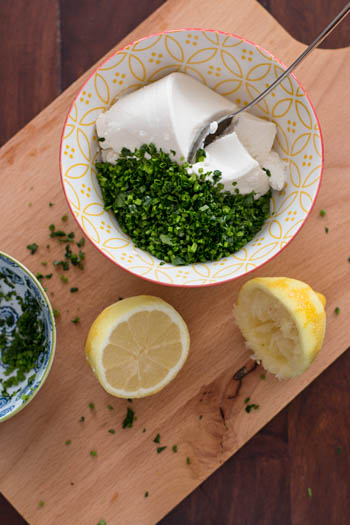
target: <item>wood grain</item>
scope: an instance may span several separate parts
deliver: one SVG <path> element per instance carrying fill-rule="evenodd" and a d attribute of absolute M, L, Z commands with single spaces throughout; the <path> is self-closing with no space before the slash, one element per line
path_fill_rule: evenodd
<path fill-rule="evenodd" d="M 298 401 L 292 405 L 299 407 L 286 422 L 286 415 L 282 415 L 276 419 L 267 427 L 266 432 L 256 437 L 221 469 L 225 474 L 224 481 L 217 483 L 217 475 L 211 478 L 202 486 L 206 496 L 210 497 L 209 504 L 204 505 L 205 499 L 197 497 L 195 492 L 193 502 L 199 501 L 197 504 L 193 503 L 188 508 L 192 511 L 186 514 L 181 513 L 181 508 L 176 510 L 174 515 L 177 516 L 178 521 L 169 521 L 169 523 L 179 523 L 179 521 L 186 523 L 235 523 L 235 525 L 242 523 L 264 523 L 269 524 L 274 523 L 278 524 L 283 523 L 314 523 L 315 515 L 318 519 L 317 523 L 333 523 L 346 523 L 346 518 L 348 509 L 346 505 L 346 491 L 348 491 L 348 480 L 346 473 L 349 466 L 348 457 L 348 450 L 344 447 L 344 456 L 342 456 L 336 465 L 341 465 L 336 467 L 333 462 L 339 460 L 338 456 L 334 457 L 334 453 L 333 442 L 341 441 L 346 443 L 346 432 L 342 415 L 342 404 L 341 397 L 330 397 L 330 406 L 334 403 L 340 406 L 338 413 L 339 417 L 335 420 L 337 424 L 333 426 L 330 411 L 333 419 L 335 410 L 331 411 L 329 406 L 325 416 L 322 401 L 325 395 L 325 385 L 331 385 L 336 384 L 340 385 L 340 393 L 345 399 L 348 394 L 344 385 L 348 384 L 349 374 L 345 372 L 349 370 L 349 360 L 345 354 L 341 360 L 344 373 L 340 374 L 337 368 L 334 367 L 329 371 L 326 372 L 326 379 L 329 373 L 334 369 L 337 371 L 333 374 L 333 381 L 323 380 L 318 380 L 311 388 L 312 391 L 315 384 L 320 385 L 310 403 L 300 402 L 301 406 L 298 405 Z M 109 263 L 100 258 L 98 262 L 102 264 L 94 263 L 90 267 L 88 271 L 96 273 L 101 269 L 103 273 L 113 271 L 113 276 L 112 283 L 114 286 L 114 290 L 109 290 L 106 294 L 104 298 L 95 299 L 94 295 L 88 295 L 87 289 L 84 297 L 87 302 L 86 309 L 84 313 L 84 320 L 86 313 L 87 319 L 87 323 L 83 330 L 87 329 L 90 313 L 90 309 L 97 309 L 103 304 L 107 304 L 108 300 L 112 300 L 112 296 L 119 293 L 126 295 L 133 289 L 134 283 L 130 281 L 123 282 L 124 272 L 119 272 Z M 298 270 L 298 275 L 294 274 L 296 276 L 307 279 L 312 283 L 319 286 L 322 291 L 327 291 L 328 299 L 330 298 L 338 304 L 342 300 L 346 301 L 346 294 L 342 294 L 341 286 L 342 282 L 347 278 L 347 274 L 343 267 L 335 279 L 335 290 L 331 290 L 333 283 L 329 283 L 329 270 L 331 267 L 328 262 L 324 268 L 317 269 L 322 278 L 320 279 L 314 275 L 315 271 L 310 261 L 314 262 L 313 252 L 312 257 L 306 262 L 302 271 Z M 320 227 L 319 219 L 314 213 L 300 237 L 303 236 L 307 242 L 300 244 L 301 239 L 296 239 L 293 243 L 293 247 L 300 253 L 304 253 L 306 258 L 310 252 L 309 239 L 313 236 L 313 248 L 318 251 L 319 258 L 327 256 L 327 252 L 322 251 L 324 238 L 323 222 Z M 339 194 L 341 193 L 341 184 L 342 180 L 341 175 L 345 166 L 349 164 L 348 159 L 345 158 L 340 145 L 335 144 L 334 136 L 330 134 L 326 141 L 329 145 L 329 150 L 332 154 L 328 160 L 329 176 L 333 177 L 339 174 L 338 185 L 331 189 Z M 214 443 L 215 445 L 218 431 L 221 436 L 220 416 L 218 416 L 217 407 L 218 396 L 222 395 L 222 386 L 228 382 L 224 372 L 224 375 L 220 377 L 218 382 L 214 380 L 214 393 L 208 399 L 206 406 L 209 407 L 210 422 L 209 423 L 209 435 L 214 429 Z M 88 430 L 88 436 L 78 435 L 74 435 L 74 440 L 79 438 L 79 447 L 86 449 L 86 438 L 97 438 L 103 444 L 104 454 L 109 450 L 100 426 L 111 421 L 104 418 L 104 414 L 99 413 L 94 416 L 94 421 L 98 426 L 97 430 L 94 426 Z M 342 232 L 346 225 L 345 221 L 340 220 L 339 214 L 335 213 L 338 204 L 336 199 L 331 200 L 328 204 L 328 196 L 331 192 L 329 183 L 323 202 L 321 201 L 322 193 L 319 200 L 320 207 L 327 205 L 327 211 L 329 213 L 332 224 L 341 226 Z M 186 295 L 187 290 L 183 298 L 177 293 L 168 295 L 168 299 L 174 304 L 179 307 L 181 311 L 191 313 L 191 305 L 201 297 L 192 291 L 192 293 Z M 331 109 L 336 106 L 337 99 L 340 95 L 339 91 L 335 90 L 333 99 L 325 102 L 323 98 L 324 93 L 328 92 L 327 84 L 319 93 L 310 91 L 314 102 L 317 96 L 320 108 L 319 114 L 324 111 L 325 116 L 327 110 Z M 40 491 L 36 490 L 35 495 L 31 494 L 30 503 L 35 509 L 30 508 L 29 511 L 33 517 L 29 520 L 33 523 L 40 523 L 45 519 L 50 521 L 50 510 L 45 509 L 45 514 L 37 509 L 37 501 L 33 501 Z M 24 463 L 20 469 L 17 463 L 21 457 L 14 445 L 13 450 L 15 454 L 11 463 L 11 468 L 13 464 L 14 471 L 11 476 L 12 480 L 12 484 L 20 477 L 19 472 L 24 468 L 28 470 L 33 467 L 33 456 L 30 461 L 24 457 Z M 346 339 L 339 339 L 337 332 L 341 319 L 337 319 L 337 325 L 335 325 L 335 318 L 330 320 L 332 330 L 328 338 L 332 343 L 333 352 L 338 353 L 337 345 L 343 345 Z M 34 404 L 38 401 L 40 396 L 46 395 L 45 401 L 36 406 L 38 411 L 44 409 L 43 404 L 48 409 L 59 409 L 53 399 L 48 397 L 48 388 L 53 388 L 46 385 L 44 390 L 27 410 L 33 410 Z M 333 502 L 338 501 L 339 505 L 330 504 L 330 500 L 325 497 L 327 493 L 325 489 L 330 490 L 327 484 L 328 476 L 327 467 L 332 469 L 332 487 L 342 485 L 342 491 L 335 490 Z M 266 29 L 271 31 L 270 37 L 271 41 L 269 45 L 265 43 L 269 38 L 264 37 L 264 45 L 273 51 L 273 43 L 282 42 L 288 47 L 288 43 L 283 33 L 273 34 L 271 29 L 267 24 Z M 315 71 L 320 75 L 324 64 L 328 63 L 326 56 L 321 60 L 318 53 L 318 64 L 311 73 L 305 72 L 305 81 L 299 73 L 298 75 L 306 85 L 307 81 L 315 77 Z M 82 483 L 84 476 L 82 472 L 80 482 L 74 484 L 70 490 L 71 491 L 76 489 L 76 494 L 69 493 L 69 500 L 75 500 L 82 495 L 86 498 L 86 490 L 84 490 Z M 30 218 L 31 223 L 34 224 L 33 217 L 36 219 L 35 223 L 41 236 L 40 240 L 44 238 L 39 226 L 42 222 L 47 212 L 45 208 L 41 211 L 36 207 L 35 212 Z M 51 217 L 58 221 L 63 211 L 65 205 L 58 190 L 56 205 L 59 207 L 59 211 L 53 210 Z M 310 456 L 315 458 L 314 451 L 316 449 L 323 459 L 322 468 L 315 469 L 308 460 Z M 53 420 L 53 425 L 55 430 L 62 438 L 66 439 L 66 432 L 72 430 L 74 421 L 70 416 L 68 423 L 70 423 L 65 429 L 58 429 Z M 237 286 L 228 285 L 230 288 L 220 287 L 223 294 L 232 296 L 236 294 Z M 332 70 L 328 73 L 327 78 L 329 80 L 340 65 L 345 56 L 339 59 L 341 55 L 337 55 L 339 62 L 333 64 Z M 58 300 L 62 300 L 62 304 L 67 304 L 67 299 L 63 289 L 56 286 Z M 21 429 L 27 429 L 30 421 L 33 425 L 37 419 L 32 412 L 32 420 L 28 417 L 25 422 L 21 423 Z M 275 267 L 269 265 L 267 269 L 271 270 L 271 274 L 280 267 L 283 268 L 288 267 L 288 259 L 284 258 L 284 263 Z M 60 347 L 72 352 L 72 342 L 62 339 Z M 313 498 L 310 502 L 306 490 L 310 483 L 314 487 L 319 487 L 319 491 L 313 488 Z M 196 436 L 198 423 L 190 426 L 191 432 L 190 439 L 187 435 L 187 446 L 191 442 L 192 434 Z M 60 479 L 54 480 L 48 488 L 53 490 L 61 490 Z M 319 427 L 322 431 L 322 439 L 318 439 L 318 446 L 314 447 L 315 439 L 317 439 L 316 430 L 312 434 L 312 430 Z M 107 518 L 107 515 L 101 516 L 101 509 L 103 510 L 106 502 L 103 501 L 99 503 L 99 515 L 96 514 L 96 522 L 103 517 Z M 219 305 L 223 304 L 221 298 L 221 294 L 216 293 L 210 296 L 211 301 L 217 301 Z M 24 253 L 23 246 L 17 241 L 16 248 L 20 257 L 24 260 Z M 164 427 L 161 425 L 162 434 L 168 430 L 171 438 L 175 437 L 169 428 L 169 423 L 164 422 Z M 61 333 L 70 327 L 69 320 L 62 319 Z M 150 292 L 161 294 L 165 289 L 151 285 Z M 68 459 L 63 457 L 66 455 L 66 449 L 60 449 L 60 459 L 61 463 L 65 463 Z M 340 236 L 334 237 L 331 241 L 341 246 L 342 235 L 339 230 Z M 346 249 L 341 247 L 337 255 L 345 261 Z M 201 331 L 201 327 L 206 324 L 207 318 L 204 316 L 197 329 L 197 334 Z M 308 446 L 305 446 L 305 438 L 310 432 L 313 438 Z M 73 472 L 76 464 L 73 457 L 70 466 L 65 468 L 65 474 L 68 467 Z M 63 357 L 61 353 L 61 359 L 58 363 L 59 371 L 66 370 L 62 365 Z M 333 439 L 324 439 L 324 435 L 330 432 L 333 429 Z M 55 386 L 60 385 L 58 370 L 55 374 Z M 114 492 L 111 498 L 114 504 L 118 501 L 119 497 Z M 137 283 L 142 291 L 146 291 L 144 284 L 137 279 Z M 246 383 L 245 388 L 252 389 L 256 388 L 254 383 Z M 111 514 L 110 518 L 106 523 L 115 523 L 115 514 Z M 229 319 L 221 321 L 226 331 L 229 324 Z M 227 424 L 232 424 L 232 419 L 236 416 L 234 411 L 230 416 Z M 313 426 L 308 426 L 305 421 L 309 418 L 314 422 Z M 210 520 L 205 516 L 202 507 L 206 508 L 210 516 Z M 347 193 L 343 193 L 344 206 L 349 197 Z M 52 168 L 50 171 L 50 162 L 44 167 L 48 173 L 52 172 Z M 89 255 L 88 260 L 91 260 L 96 256 L 93 250 Z M 31 136 L 31 132 L 23 138 L 22 146 L 25 146 L 26 138 Z M 291 475 L 289 483 L 288 477 L 283 475 L 290 469 Z M 230 413 L 230 406 L 224 406 L 225 414 Z M 16 494 L 16 498 L 21 497 L 20 493 L 20 487 L 17 487 Z M 88 389 L 91 384 L 91 392 L 96 392 L 92 383 L 88 382 Z M 256 34 L 254 39 L 252 31 L 250 38 L 257 40 L 260 35 Z M 334 390 L 327 388 L 327 394 L 329 397 Z M 307 397 L 310 388 L 299 398 Z M 289 492 L 291 496 L 291 501 L 296 504 L 289 506 Z M 67 406 L 68 400 L 63 396 L 62 402 Z M 312 418 L 310 417 L 315 410 L 315 406 L 318 414 Z M 45 418 L 45 414 L 40 413 L 39 421 Z M 347 314 L 345 308 L 342 306 L 342 316 Z M 276 47 L 275 52 L 283 58 L 282 54 Z M 56 112 L 62 111 L 62 107 L 57 105 Z M 103 468 L 99 467 L 97 474 L 103 473 Z M 27 262 L 29 261 L 34 265 L 34 261 L 27 256 Z M 87 409 L 86 404 L 78 406 L 85 410 Z M 239 427 L 239 418 L 241 414 L 236 415 L 237 423 Z M 153 461 L 153 465 L 158 465 L 158 459 L 164 459 L 156 457 L 157 462 Z M 154 500 L 149 499 L 152 505 L 158 505 Z M 260 486 L 265 486 L 265 491 L 258 490 Z M 223 340 L 220 339 L 216 342 L 219 347 Z M 169 478 L 165 475 L 162 479 L 163 483 Z M 36 489 L 41 488 L 42 484 L 35 484 Z M 0 441 L 4 438 L 0 428 Z M 193 404 L 190 407 L 190 414 L 193 414 Z M 49 422 L 52 420 L 47 413 L 46 418 Z M 340 166 L 339 171 L 330 168 Z M 287 450 L 292 450 L 293 456 L 289 455 Z M 120 424 L 121 414 L 118 414 L 118 422 Z M 3 481 L 0 477 L 0 486 L 3 487 Z M 1 464 L 0 473 L 5 472 Z M 227 20 L 227 24 L 235 25 L 234 23 Z M 22 203 L 23 204 L 28 194 L 25 194 Z M 148 415 L 142 410 L 142 417 Z M 236 429 L 229 428 L 229 434 Z M 40 176 L 37 175 L 36 180 L 41 181 Z M 228 306 L 228 298 L 223 302 Z M 74 356 L 74 362 L 80 363 L 80 357 L 77 362 Z M 249 29 L 245 33 L 249 38 Z M 170 515 L 164 521 L 172 519 Z M 69 523 L 69 517 L 63 521 Z M 45 152 L 38 152 L 44 157 Z M 331 361 L 334 356 L 327 356 Z M 253 381 L 253 374 L 248 380 Z M 219 25 L 225 29 L 223 22 Z M 200 459 L 201 451 L 195 450 L 199 452 L 198 456 Z M 319 479 L 321 474 L 323 474 L 323 480 Z M 8 191 L 8 195 L 12 198 L 12 194 Z M 49 435 L 53 435 L 52 431 L 48 431 Z M 279 505 L 281 497 L 283 505 Z M 104 286 L 103 278 L 100 285 Z M 341 434 L 339 431 L 340 428 L 344 430 Z M 339 498 L 335 495 L 340 491 Z M 35 127 L 29 131 L 35 132 Z M 11 154 L 6 158 L 11 160 Z M 332 313 L 332 303 L 329 310 Z M 96 399 L 98 394 L 96 393 L 93 398 Z M 104 409 L 102 404 L 98 409 Z M 44 453 L 49 453 L 44 447 Z M 323 506 L 317 503 L 323 501 Z M 119 507 L 115 507 L 117 512 L 119 512 Z M 140 521 L 140 523 L 149 523 L 146 521 Z M 330 449 L 329 460 L 327 453 Z M 282 258 L 283 254 L 276 260 L 276 264 L 281 256 Z M 274 405 L 272 412 L 277 408 Z M 261 397 L 258 390 L 259 401 Z M 313 220 L 312 227 L 309 223 Z M 11 238 L 6 241 L 11 243 Z M 344 332 L 347 325 L 343 326 Z M 290 54 L 293 51 L 291 45 Z M 47 189 L 43 194 L 47 195 Z M 199 339 L 196 343 L 196 345 L 200 343 Z M 285 428 L 288 422 L 288 430 Z M 12 435 L 16 435 L 15 429 Z M 59 462 L 56 456 L 56 464 Z M 236 466 L 232 471 L 232 465 Z M 174 15 L 172 20 L 177 19 Z M 47 499 L 45 494 L 45 500 L 50 503 Z M 308 232 L 306 235 L 306 228 L 308 228 Z M 191 481 L 197 483 L 196 479 Z M 58 410 L 58 417 L 61 410 Z M 46 458 L 51 457 L 50 453 Z M 182 11 L 186 11 L 185 6 Z M 19 171 L 22 166 L 18 166 Z M 8 168 L 4 171 L 8 173 Z M 286 254 L 290 248 L 288 248 L 285 253 Z M 156 427 L 152 427 L 156 432 Z M 341 436 L 337 440 L 339 433 Z M 57 437 L 57 447 L 58 445 L 58 435 Z M 91 441 L 91 446 L 95 446 Z M 193 465 L 190 469 L 192 473 Z M 146 519 L 146 514 L 142 517 Z M 146 28 L 143 34 L 146 34 Z M 312 85 L 316 84 L 310 81 Z M 129 466 L 134 463 L 130 462 Z M 173 482 L 172 478 L 169 483 Z M 61 495 L 65 494 L 64 490 Z M 30 191 L 30 187 L 26 190 Z M 271 432 L 268 428 L 272 428 Z M 222 505 L 225 501 L 226 505 Z M 81 450 L 76 454 L 81 453 Z M 300 431 L 299 428 L 304 429 Z M 281 506 L 282 509 L 277 508 Z"/>

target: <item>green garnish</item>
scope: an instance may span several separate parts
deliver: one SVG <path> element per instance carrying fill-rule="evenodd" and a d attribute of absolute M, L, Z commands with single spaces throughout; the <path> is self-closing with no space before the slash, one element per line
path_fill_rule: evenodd
<path fill-rule="evenodd" d="M 95 407 L 94 403 L 90 402 L 89 405 L 89 407 L 92 411 Z"/>
<path fill-rule="evenodd" d="M 329 232 L 329 228 L 327 227 L 325 227 L 325 233 L 328 233 Z"/>
<path fill-rule="evenodd" d="M 334 310 L 334 313 L 337 315 L 339 315 L 340 311 L 340 307 L 336 307 Z"/>
<path fill-rule="evenodd" d="M 45 504 L 45 502 L 43 501 L 39 501 L 39 507 L 43 507 Z"/>
<path fill-rule="evenodd" d="M 64 283 L 68 283 L 68 277 L 63 274 L 60 274 L 59 279 L 60 277 L 60 280 Z"/>
<path fill-rule="evenodd" d="M 143 432 L 142 430 L 143 433 L 146 432 L 146 428 L 143 428 Z"/>
<path fill-rule="evenodd" d="M 311 497 L 312 497 L 312 489 L 309 487 L 307 490 L 308 496 Z"/>
<path fill-rule="evenodd" d="M 267 379 L 266 378 L 266 375 L 265 374 L 261 374 L 260 378 L 263 380 Z"/>
<path fill-rule="evenodd" d="M 57 309 L 53 309 L 53 313 L 55 318 L 56 318 L 60 315 L 60 311 Z"/>
<path fill-rule="evenodd" d="M 262 168 L 265 172 L 268 177 L 271 177 L 271 173 L 269 169 L 263 168 Z"/>
<path fill-rule="evenodd" d="M 72 323 L 76 324 L 79 323 L 80 319 L 80 318 L 81 317 L 77 316 L 72 319 Z"/>
<path fill-rule="evenodd" d="M 104 521 L 103 519 L 99 521 L 97 525 L 107 525 L 105 519 Z"/>
<path fill-rule="evenodd" d="M 31 253 L 31 255 L 35 254 L 38 249 L 38 244 L 34 243 L 27 245 L 27 247 L 26 247 Z"/>
<path fill-rule="evenodd" d="M 91 450 L 90 453 L 91 456 L 94 457 L 97 455 L 97 451 L 95 450 Z"/>
<path fill-rule="evenodd" d="M 146 490 L 144 497 L 147 498 L 149 496 L 149 492 L 147 491 Z"/>
<path fill-rule="evenodd" d="M 246 404 L 250 401 L 250 397 L 246 397 L 248 398 L 245 398 L 244 403 Z"/>
<path fill-rule="evenodd" d="M 78 292 L 79 288 L 77 287 L 71 287 L 70 290 L 71 294 L 72 293 Z"/>
<path fill-rule="evenodd" d="M 43 261 L 42 260 L 41 265 L 46 266 L 47 266 L 48 262 L 47 264 L 47 261 Z"/>
<path fill-rule="evenodd" d="M 0 319 L 0 353 L 2 357 L 2 362 L 5 366 L 4 377 L 0 379 L 0 396 L 9 397 L 8 389 L 14 386 L 18 386 L 21 382 L 27 380 L 27 384 L 33 383 L 36 373 L 32 373 L 28 379 L 27 373 L 33 372 L 40 356 L 45 352 L 46 346 L 46 342 L 44 324 L 41 318 L 41 307 L 39 301 L 33 296 L 29 294 L 24 299 L 15 292 L 13 284 L 4 273 L 0 272 L 0 304 L 5 303 L 10 299 L 16 301 L 21 309 L 21 313 L 17 320 L 12 315 L 8 316 L 6 320 Z M 6 330 L 6 326 L 12 327 L 11 335 L 9 336 Z M 10 289 L 6 294 L 3 288 L 3 284 L 7 285 Z M 29 396 L 28 393 L 21 396 Z M 22 397 L 25 401 L 27 398 Z"/>
<path fill-rule="evenodd" d="M 155 443 L 160 443 L 160 434 L 158 433 L 153 441 Z"/>
<path fill-rule="evenodd" d="M 217 260 L 229 255 L 245 246 L 261 228 L 270 213 L 270 192 L 258 199 L 254 200 L 254 194 L 245 195 L 223 192 L 223 186 L 220 182 L 221 172 L 215 170 L 210 181 L 206 172 L 199 176 L 187 173 L 188 163 L 178 165 L 169 155 L 156 149 L 154 145 L 148 144 L 132 152 L 124 147 L 115 165 L 108 163 L 96 163 L 97 178 L 100 185 L 106 210 L 113 211 L 122 230 L 132 238 L 136 246 L 149 252 L 163 261 L 178 265 Z"/>
<path fill-rule="evenodd" d="M 323 217 L 326 215 L 326 210 L 322 209 L 320 211 L 320 216 Z"/>
<path fill-rule="evenodd" d="M 163 447 L 159 447 L 158 446 L 157 451 L 158 454 L 165 450 L 167 447 L 168 446 L 161 446 Z"/>
<path fill-rule="evenodd" d="M 112 434 L 115 434 L 115 430 L 113 429 L 109 429 L 108 432 Z"/>
<path fill-rule="evenodd" d="M 85 239 L 83 236 L 76 244 L 79 248 L 83 247 L 85 244 Z"/>
<path fill-rule="evenodd" d="M 258 404 L 250 404 L 245 407 L 245 411 L 248 413 L 250 413 L 252 409 L 256 410 L 260 407 L 259 406 Z"/>
<path fill-rule="evenodd" d="M 38 272 L 35 274 L 35 276 L 40 282 L 42 278 L 43 280 L 44 275 L 42 273 Z"/>
<path fill-rule="evenodd" d="M 199 418 L 199 420 L 202 420 L 203 416 L 204 415 L 200 415 Z"/>
<path fill-rule="evenodd" d="M 31 207 L 32 206 L 32 202 L 29 202 L 28 205 L 28 207 Z"/>
<path fill-rule="evenodd" d="M 49 203 L 49 207 L 55 206 L 54 205 L 54 203 L 50 202 Z"/>
<path fill-rule="evenodd" d="M 70 445 L 71 444 L 71 440 L 70 439 L 65 441 L 65 445 Z"/>
<path fill-rule="evenodd" d="M 114 410 L 114 407 L 112 405 L 108 404 L 107 407 L 107 409 L 112 410 Z"/>
<path fill-rule="evenodd" d="M 191 462 L 190 457 L 187 457 L 186 460 L 186 464 L 189 465 L 190 465 Z"/>
<path fill-rule="evenodd" d="M 337 446 L 336 452 L 337 454 L 338 455 L 342 454 L 342 448 L 341 446 Z"/>
<path fill-rule="evenodd" d="M 103 137 L 97 137 L 97 140 L 100 142 L 104 142 L 105 140 L 105 138 Z"/>
<path fill-rule="evenodd" d="M 177 453 L 178 449 L 177 445 L 173 445 L 172 447 L 172 451 L 175 453 Z"/>
<path fill-rule="evenodd" d="M 65 222 L 68 220 L 68 215 L 66 214 L 64 214 L 61 218 L 62 221 Z"/>
<path fill-rule="evenodd" d="M 44 277 L 47 279 L 51 279 L 53 275 L 51 272 L 50 274 L 46 274 Z"/>
<path fill-rule="evenodd" d="M 122 427 L 125 428 L 130 428 L 133 426 L 134 418 L 134 411 L 129 407 L 127 407 L 127 413 L 125 419 L 123 420 Z"/>
<path fill-rule="evenodd" d="M 83 416 L 82 415 L 79 421 L 80 422 L 84 422 L 85 421 L 85 417 Z"/>

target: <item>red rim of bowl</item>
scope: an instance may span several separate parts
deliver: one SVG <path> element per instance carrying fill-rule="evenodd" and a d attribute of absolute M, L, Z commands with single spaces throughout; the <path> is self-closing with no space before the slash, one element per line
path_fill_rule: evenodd
<path fill-rule="evenodd" d="M 98 251 L 115 264 L 132 275 L 153 283 L 172 287 L 189 288 L 197 288 L 221 285 L 245 276 L 253 272 L 262 267 L 279 255 L 293 240 L 301 230 L 311 213 L 316 202 L 322 181 L 324 165 L 324 146 L 322 133 L 319 120 L 313 104 L 308 94 L 294 74 L 290 73 L 305 95 L 311 107 L 316 120 L 321 142 L 321 172 L 316 193 L 310 208 L 305 217 L 302 223 L 296 232 L 287 243 L 268 259 L 242 275 L 234 276 L 218 282 L 202 284 L 183 284 L 167 283 L 155 280 L 142 275 L 136 274 L 130 270 L 122 266 L 113 258 L 101 250 L 97 244 L 88 236 L 76 217 L 68 198 L 63 179 L 62 158 L 62 149 L 65 130 L 72 108 L 85 86 L 98 70 L 115 55 L 129 47 L 137 43 L 150 38 L 170 33 L 179 32 L 197 31 L 204 32 L 212 32 L 238 39 L 248 43 L 261 50 L 270 56 L 285 69 L 288 68 L 283 62 L 270 52 L 260 45 L 238 35 L 220 30 L 200 28 L 182 28 L 180 29 L 168 30 L 152 34 L 134 41 L 119 49 L 100 63 L 93 71 L 81 87 L 75 96 L 71 104 L 64 122 L 61 136 L 59 152 L 59 162 L 61 182 L 64 194 L 71 212 L 76 222 L 83 233 Z"/>

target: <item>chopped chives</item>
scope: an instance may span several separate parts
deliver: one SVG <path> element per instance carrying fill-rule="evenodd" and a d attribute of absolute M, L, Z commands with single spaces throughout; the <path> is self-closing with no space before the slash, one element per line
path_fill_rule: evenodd
<path fill-rule="evenodd" d="M 157 453 L 159 454 L 167 448 L 167 446 L 161 446 L 163 447 L 158 447 L 157 449 Z"/>
<path fill-rule="evenodd" d="M 153 441 L 155 443 L 160 443 L 160 434 L 158 433 Z"/>

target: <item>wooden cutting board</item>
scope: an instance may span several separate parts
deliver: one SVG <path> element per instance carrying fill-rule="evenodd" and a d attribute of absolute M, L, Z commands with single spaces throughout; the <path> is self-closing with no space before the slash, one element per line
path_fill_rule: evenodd
<path fill-rule="evenodd" d="M 256 272 L 253 276 L 272 276 L 285 275 L 306 281 L 328 298 L 328 320 L 326 341 L 319 355 L 307 373 L 297 379 L 281 382 L 268 375 L 264 381 L 259 367 L 239 382 L 232 377 L 243 365 L 252 366 L 240 335 L 232 320 L 232 304 L 244 279 L 215 287 L 196 289 L 169 288 L 143 281 L 116 267 L 89 244 L 86 248 L 86 270 L 69 271 L 70 285 L 65 285 L 56 276 L 47 282 L 54 307 L 60 309 L 56 355 L 52 370 L 41 392 L 25 410 L 0 426 L 0 490 L 31 524 L 95 525 L 102 518 L 110 525 L 145 525 L 154 524 L 236 451 L 344 351 L 350 345 L 347 327 L 350 313 L 349 261 L 350 154 L 348 144 L 350 133 L 350 105 L 341 103 L 350 99 L 350 49 L 319 50 L 298 70 L 297 75 L 309 93 L 319 115 L 325 143 L 325 165 L 324 178 L 317 204 L 301 233 L 278 257 Z M 133 296 L 142 293 L 157 295 L 170 302 L 182 313 L 190 328 L 192 342 L 190 359 L 175 381 L 158 395 L 131 403 L 137 419 L 132 429 L 121 429 L 128 402 L 109 397 L 98 385 L 84 358 L 84 343 L 91 322 L 103 308 L 121 297 Z M 87 72 L 0 150 L 1 196 L 1 249 L 19 259 L 35 272 L 43 270 L 40 261 L 60 258 L 63 249 L 51 242 L 50 250 L 46 249 L 49 223 L 59 224 L 67 208 L 60 183 L 58 165 L 59 140 L 65 116 L 73 96 L 87 76 Z M 170 0 L 114 48 L 153 32 L 184 27 L 214 28 L 239 34 L 262 45 L 289 64 L 304 47 L 288 35 L 268 13 L 253 0 Z M 244 399 L 248 396 L 261 407 L 247 415 L 244 409 Z M 153 440 L 158 432 L 168 449 L 158 455 Z M 31 256 L 25 246 L 36 241 L 41 247 L 35 256 Z M 71 216 L 64 227 L 77 231 Z M 79 286 L 79 292 L 71 296 L 68 286 Z M 82 319 L 79 326 L 70 322 L 77 314 Z M 319 217 L 321 207 L 327 210 L 326 218 Z M 340 315 L 334 316 L 335 305 L 341 308 Z M 97 450 L 97 457 L 90 457 L 90 450 Z M 95 409 L 91 411 L 87 405 L 94 401 Z M 170 448 L 176 444 L 178 448 L 176 455 Z M 41 499 L 46 506 L 38 507 Z M 110 403 L 115 410 L 106 409 Z"/>

